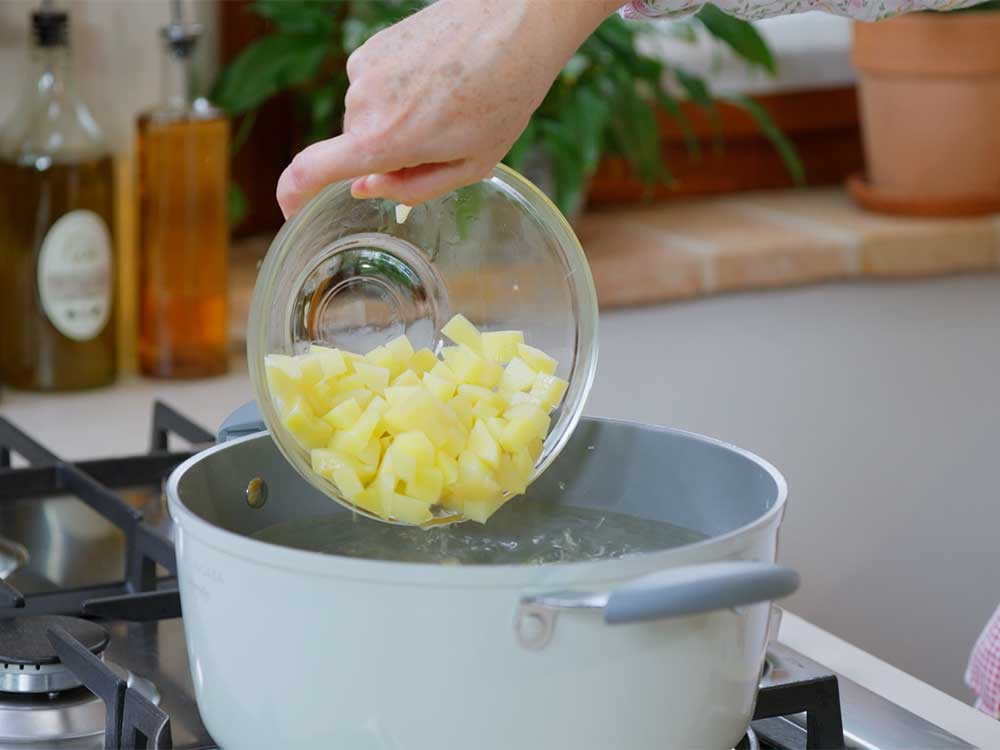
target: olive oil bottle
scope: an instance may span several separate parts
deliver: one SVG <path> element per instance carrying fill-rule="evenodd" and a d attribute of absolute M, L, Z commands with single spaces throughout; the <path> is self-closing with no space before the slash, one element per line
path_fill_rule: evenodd
<path fill-rule="evenodd" d="M 140 199 L 138 262 L 139 272 L 139 328 L 138 353 L 141 372 L 156 377 L 187 378 L 215 375 L 227 371 L 228 327 L 227 280 L 229 227 L 228 200 L 229 122 L 225 116 L 197 94 L 191 57 L 200 32 L 198 26 L 182 22 L 179 3 L 174 3 L 174 21 L 162 30 L 164 53 L 161 101 L 156 108 L 141 115 L 138 121 L 138 176 Z"/>
<path fill-rule="evenodd" d="M 32 67 L 23 96 L 0 134 L 0 382 L 22 389 L 61 390 L 94 387 L 110 383 L 116 375 L 115 289 L 112 235 L 112 162 L 100 130 L 75 87 L 67 39 L 68 15 L 45 4 L 31 16 L 33 36 Z"/>

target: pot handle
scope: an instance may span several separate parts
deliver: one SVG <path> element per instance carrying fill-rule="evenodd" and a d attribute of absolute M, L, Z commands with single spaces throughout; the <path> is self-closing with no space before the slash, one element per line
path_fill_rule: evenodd
<path fill-rule="evenodd" d="M 771 563 L 746 561 L 728 561 L 677 567 L 646 575 L 607 593 L 558 592 L 526 597 L 521 602 L 523 610 L 600 610 L 606 622 L 612 624 L 643 622 L 728 609 L 779 599 L 792 593 L 799 587 L 799 575 L 789 568 Z"/>

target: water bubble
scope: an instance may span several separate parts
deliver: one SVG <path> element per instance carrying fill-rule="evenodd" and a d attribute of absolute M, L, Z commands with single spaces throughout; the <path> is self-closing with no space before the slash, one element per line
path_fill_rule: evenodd
<path fill-rule="evenodd" d="M 512 287 L 512 290 L 516 292 L 520 290 L 519 284 L 514 283 Z"/>
<path fill-rule="evenodd" d="M 566 487 L 566 483 L 563 481 L 559 481 L 558 483 L 558 487 L 560 491 L 565 491 Z"/>
<path fill-rule="evenodd" d="M 588 445 L 587 447 L 587 451 L 592 451 L 596 450 L 596 446 L 592 445 Z"/>

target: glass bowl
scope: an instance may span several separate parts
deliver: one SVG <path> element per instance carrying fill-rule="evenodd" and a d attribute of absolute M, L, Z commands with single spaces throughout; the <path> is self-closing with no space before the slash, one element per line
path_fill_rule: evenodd
<path fill-rule="evenodd" d="M 534 469 L 533 479 L 548 467 L 567 442 L 580 417 L 596 370 L 598 307 L 589 265 L 574 231 L 552 202 L 523 176 L 501 165 L 486 179 L 414 208 L 401 224 L 397 219 L 397 203 L 381 199 L 353 199 L 348 181 L 329 185 L 281 228 L 262 263 L 251 302 L 247 340 L 249 370 L 262 416 L 283 455 L 305 479 L 340 503 L 368 517 L 378 518 L 341 497 L 335 485 L 311 471 L 309 455 L 283 426 L 268 388 L 263 362 L 267 354 L 301 355 L 312 343 L 362 353 L 405 333 L 415 348 L 428 347 L 437 354 L 448 343 L 440 328 L 459 312 L 482 330 L 522 330 L 526 342 L 559 360 L 557 374 L 570 382 Z"/>

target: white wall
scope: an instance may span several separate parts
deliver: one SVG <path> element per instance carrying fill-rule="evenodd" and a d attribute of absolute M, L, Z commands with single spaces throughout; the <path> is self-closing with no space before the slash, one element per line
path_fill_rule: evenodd
<path fill-rule="evenodd" d="M 78 81 L 90 106 L 118 153 L 131 149 L 135 114 L 156 103 L 160 92 L 161 46 L 159 29 L 169 21 L 169 4 L 167 0 L 57 0 L 56 7 L 70 11 L 70 37 Z M 0 123 L 15 106 L 23 86 L 30 35 L 29 15 L 40 4 L 35 0 L 0 0 Z M 215 3 L 208 0 L 185 0 L 186 19 L 202 24 L 205 33 L 200 46 L 198 64 L 203 76 L 210 81 L 215 74 L 218 51 L 218 27 Z"/>
<path fill-rule="evenodd" d="M 802 573 L 803 589 L 787 602 L 788 608 L 959 698 L 970 698 L 961 680 L 970 647 L 1000 598 L 1000 276 L 891 284 L 855 284 L 735 296 L 602 316 L 600 371 L 587 409 L 590 413 L 678 426 L 732 441 L 773 461 L 788 477 L 792 496 L 782 535 L 781 557 Z"/>

